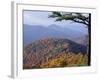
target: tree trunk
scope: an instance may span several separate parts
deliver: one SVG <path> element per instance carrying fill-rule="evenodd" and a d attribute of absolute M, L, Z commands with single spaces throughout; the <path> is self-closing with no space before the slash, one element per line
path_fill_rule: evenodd
<path fill-rule="evenodd" d="M 90 67 L 91 63 L 91 14 L 89 12 L 89 19 L 88 32 L 88 38 L 89 36 L 88 41 L 87 51 L 88 55 L 88 64 Z"/>

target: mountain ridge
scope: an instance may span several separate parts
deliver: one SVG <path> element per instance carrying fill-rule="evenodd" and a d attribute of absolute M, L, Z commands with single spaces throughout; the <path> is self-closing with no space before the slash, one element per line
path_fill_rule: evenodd
<path fill-rule="evenodd" d="M 67 39 L 70 39 L 71 40 L 75 38 L 76 37 L 84 36 L 85 35 L 77 31 L 72 30 L 68 28 L 57 28 L 60 26 L 56 25 L 57 26 L 53 25 L 55 26 L 50 25 L 53 27 L 48 27 L 44 26 L 46 27 L 39 25 L 30 25 L 32 26 L 28 25 L 24 25 L 24 30 L 23 28 L 24 32 L 24 44 L 26 44 L 30 43 L 34 40 L 35 41 L 36 40 L 43 39 L 51 37 L 55 37 L 53 38 L 57 37 L 55 38 L 63 37 Z"/>
<path fill-rule="evenodd" d="M 48 39 L 35 41 L 25 47 L 24 46 L 23 61 L 24 65 L 30 66 L 32 68 L 33 65 L 36 66 L 44 63 L 48 60 L 46 59 L 50 60 L 55 59 L 55 58 L 60 56 L 63 55 L 70 53 L 72 54 L 72 53 L 76 54 L 81 53 L 83 55 L 85 55 L 87 51 L 87 50 L 86 46 L 78 44 L 74 42 L 67 39 L 65 39 L 59 38 L 61 39 L 55 38 L 50 38 Z"/>

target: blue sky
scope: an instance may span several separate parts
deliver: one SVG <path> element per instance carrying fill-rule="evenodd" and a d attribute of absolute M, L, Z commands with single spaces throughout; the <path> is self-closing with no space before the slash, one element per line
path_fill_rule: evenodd
<path fill-rule="evenodd" d="M 48 15 L 52 14 L 52 12 L 40 11 L 32 11 L 24 10 L 24 16 L 23 14 L 24 20 L 24 24 L 31 25 L 41 25 L 45 27 L 47 27 L 52 24 L 55 24 L 60 26 L 61 27 L 67 27 L 71 29 L 77 30 L 84 33 L 88 33 L 88 30 L 85 25 L 73 22 L 73 23 L 70 21 L 60 21 L 62 22 L 56 21 L 55 23 L 55 18 L 48 18 Z"/>

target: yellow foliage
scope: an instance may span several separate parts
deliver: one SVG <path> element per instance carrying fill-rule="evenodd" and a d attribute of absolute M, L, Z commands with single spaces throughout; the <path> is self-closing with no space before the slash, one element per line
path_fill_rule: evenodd
<path fill-rule="evenodd" d="M 88 56 L 86 54 L 84 55 L 81 53 L 77 53 L 79 54 L 72 54 L 67 57 L 71 57 L 66 59 L 68 60 L 67 61 L 68 65 L 66 66 L 87 66 L 88 64 Z"/>
<path fill-rule="evenodd" d="M 64 55 L 62 55 L 58 57 L 47 62 L 40 65 L 40 67 L 45 68 L 43 67 L 47 68 L 50 67 L 48 68 L 55 67 L 59 67 L 64 66 L 62 64 L 65 60 L 66 56 Z"/>
<path fill-rule="evenodd" d="M 65 53 L 67 54 L 63 54 L 57 57 L 46 62 L 41 64 L 40 67 L 43 68 L 48 68 L 61 67 L 65 67 L 72 66 L 70 67 L 75 66 L 87 66 L 88 65 L 87 61 L 88 63 L 88 58 L 86 54 L 84 55 L 81 53 L 76 54 L 74 53 Z"/>

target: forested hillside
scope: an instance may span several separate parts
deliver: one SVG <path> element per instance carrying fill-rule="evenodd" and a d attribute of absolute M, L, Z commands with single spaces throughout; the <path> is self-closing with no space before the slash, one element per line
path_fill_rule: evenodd
<path fill-rule="evenodd" d="M 27 69 L 42 68 L 47 68 L 62 67 L 66 67 L 81 66 L 88 66 L 88 54 L 86 54 L 87 52 L 87 47 L 84 45 L 79 44 L 67 39 L 61 38 L 49 38 L 47 39 L 39 40 L 35 41 L 30 44 L 26 46 L 24 46 L 23 55 L 23 69 Z"/>

